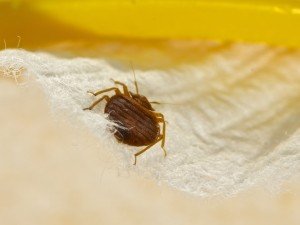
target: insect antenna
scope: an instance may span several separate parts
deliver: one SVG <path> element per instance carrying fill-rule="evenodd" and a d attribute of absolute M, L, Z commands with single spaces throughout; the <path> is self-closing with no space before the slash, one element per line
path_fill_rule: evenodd
<path fill-rule="evenodd" d="M 185 105 L 181 103 L 177 103 L 163 102 L 153 101 L 149 101 L 149 103 L 153 104 L 164 105 Z"/>
<path fill-rule="evenodd" d="M 151 104 L 164 104 L 162 102 L 154 101 L 150 101 Z"/>
<path fill-rule="evenodd" d="M 132 62 L 130 62 L 132 71 L 134 76 L 134 82 L 136 90 L 136 93 L 139 94 L 137 80 L 136 82 L 136 77 Z"/>

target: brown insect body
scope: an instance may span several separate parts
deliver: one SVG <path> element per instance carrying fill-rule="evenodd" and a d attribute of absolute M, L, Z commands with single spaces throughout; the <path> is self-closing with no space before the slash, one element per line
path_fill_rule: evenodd
<path fill-rule="evenodd" d="M 140 102 L 133 98 L 130 98 L 122 94 L 112 96 L 105 106 L 104 112 L 108 114 L 111 121 L 115 121 L 119 126 L 114 127 L 116 128 L 115 137 L 121 142 L 133 146 L 143 146 L 148 145 L 152 143 L 157 139 L 160 134 L 160 127 L 156 118 L 151 111 L 148 111 L 153 109 L 147 99 L 143 95 L 141 98 L 145 104 L 142 105 Z M 149 103 L 151 108 L 147 108 Z"/>
<path fill-rule="evenodd" d="M 83 110 L 91 110 L 104 99 L 107 103 L 105 107 L 104 112 L 108 114 L 108 118 L 116 124 L 115 129 L 116 130 L 114 134 L 117 140 L 125 144 L 133 146 L 146 146 L 145 148 L 134 154 L 135 158 L 135 165 L 137 156 L 143 153 L 157 143 L 161 141 L 161 146 L 166 157 L 166 152 L 164 148 L 165 138 L 165 130 L 166 126 L 163 114 L 154 111 L 150 103 L 146 97 L 138 93 L 138 87 L 135 80 L 136 94 L 129 91 L 126 85 L 118 81 L 114 81 L 115 84 L 123 86 L 123 94 L 118 87 L 113 87 L 95 92 L 88 91 L 95 96 L 107 92 L 113 91 L 116 93 L 111 97 L 105 95 L 96 101 L 89 107 Z M 162 135 L 161 132 L 159 122 L 163 124 Z"/>
<path fill-rule="evenodd" d="M 147 98 L 145 96 L 137 94 L 133 94 L 132 92 L 129 92 L 133 100 L 134 100 L 140 105 L 144 107 L 149 110 L 154 111 L 154 110 Z"/>

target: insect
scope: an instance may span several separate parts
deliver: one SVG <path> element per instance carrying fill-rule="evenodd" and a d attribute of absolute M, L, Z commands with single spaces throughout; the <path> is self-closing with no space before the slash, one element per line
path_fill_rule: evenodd
<path fill-rule="evenodd" d="M 165 157 L 167 154 L 165 149 L 166 123 L 163 114 L 155 111 L 150 103 L 158 103 L 156 102 L 149 102 L 145 96 L 139 94 L 138 86 L 133 68 L 132 68 L 134 76 L 134 81 L 136 93 L 129 91 L 127 85 L 121 82 L 113 80 L 115 87 L 105 89 L 94 92 L 90 91 L 87 92 L 95 96 L 113 91 L 115 94 L 112 96 L 104 95 L 93 103 L 91 105 L 83 110 L 91 110 L 104 99 L 106 102 L 104 112 L 108 114 L 108 119 L 116 123 L 114 135 L 119 142 L 132 146 L 146 146 L 141 150 L 134 154 L 134 165 L 136 165 L 137 157 L 149 149 L 157 143 L 161 141 L 161 146 Z M 117 86 L 118 85 L 122 86 L 122 91 Z M 162 125 L 162 133 L 161 130 L 160 125 Z"/>

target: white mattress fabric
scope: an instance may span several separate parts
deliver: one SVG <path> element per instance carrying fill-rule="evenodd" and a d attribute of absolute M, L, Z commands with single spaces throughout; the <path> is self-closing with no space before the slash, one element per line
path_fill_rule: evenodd
<path fill-rule="evenodd" d="M 2 76 L 14 76 L 21 88 L 28 88 L 37 82 L 45 92 L 54 113 L 64 113 L 71 121 L 78 121 L 88 128 L 99 140 L 100 145 L 107 149 L 118 159 L 120 171 L 138 172 L 143 176 L 154 179 L 189 193 L 205 197 L 216 195 L 229 196 L 254 186 L 262 186 L 275 191 L 283 181 L 299 176 L 300 168 L 300 52 L 282 48 L 250 45 L 235 44 L 201 58 L 198 63 L 182 65 L 173 69 L 161 70 L 135 70 L 140 92 L 150 100 L 163 102 L 159 105 L 153 105 L 156 110 L 164 114 L 167 121 L 166 148 L 168 154 L 165 159 L 159 144 L 140 156 L 136 166 L 132 166 L 134 158 L 133 154 L 142 149 L 118 143 L 108 128 L 112 125 L 103 112 L 104 101 L 91 112 L 81 110 L 98 98 L 87 94 L 87 90 L 98 90 L 114 86 L 111 78 L 126 83 L 130 89 L 134 91 L 133 76 L 129 66 L 119 66 L 103 59 L 77 58 L 60 58 L 51 54 L 29 52 L 22 50 L 5 50 L 0 52 L 0 70 Z"/>

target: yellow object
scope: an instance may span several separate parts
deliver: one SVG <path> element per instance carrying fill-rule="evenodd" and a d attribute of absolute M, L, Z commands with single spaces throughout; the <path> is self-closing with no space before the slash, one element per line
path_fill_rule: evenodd
<path fill-rule="evenodd" d="M 110 37 L 141 38 L 145 39 L 156 38 L 178 38 L 193 39 L 197 38 L 228 41 L 266 42 L 265 43 L 300 47 L 300 2 L 292 0 L 269 0 L 253 1 L 247 0 L 243 1 L 233 0 L 163 0 L 159 1 L 149 0 L 88 0 L 84 1 L 80 0 L 37 0 L 29 2 L 31 9 L 48 16 L 64 24 L 72 26 L 101 36 Z"/>

